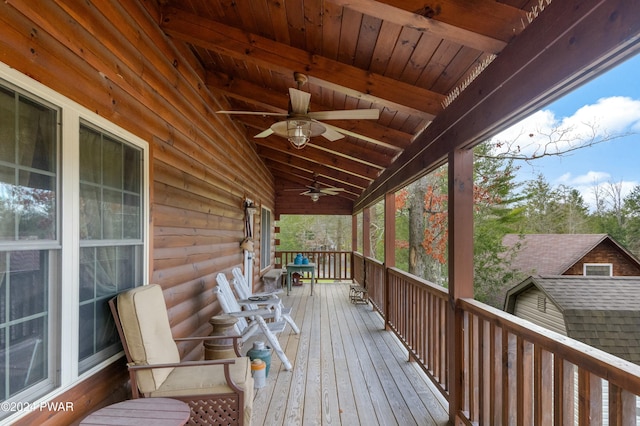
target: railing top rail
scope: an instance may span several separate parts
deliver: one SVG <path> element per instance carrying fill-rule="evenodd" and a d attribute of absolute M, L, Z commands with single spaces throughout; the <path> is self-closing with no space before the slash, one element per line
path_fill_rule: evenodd
<path fill-rule="evenodd" d="M 373 263 L 379 266 L 384 266 L 384 262 L 370 257 L 366 257 L 365 260 L 366 262 Z"/>
<path fill-rule="evenodd" d="M 277 250 L 276 253 L 328 253 L 352 253 L 352 251 L 348 250 L 305 250 L 299 249 L 301 250 Z"/>
<path fill-rule="evenodd" d="M 523 319 L 504 312 L 472 299 L 459 299 L 457 306 L 461 309 L 486 320 L 503 329 L 507 330 L 579 367 L 584 369 L 614 384 L 635 394 L 640 396 L 640 366 L 578 341 L 552 331 Z"/>
<path fill-rule="evenodd" d="M 433 283 L 422 278 L 416 276 L 397 268 L 387 268 L 390 275 L 394 275 L 400 277 L 404 280 L 414 284 L 422 285 L 427 287 L 435 293 L 439 293 L 442 297 L 449 297 L 449 291 L 446 287 Z"/>

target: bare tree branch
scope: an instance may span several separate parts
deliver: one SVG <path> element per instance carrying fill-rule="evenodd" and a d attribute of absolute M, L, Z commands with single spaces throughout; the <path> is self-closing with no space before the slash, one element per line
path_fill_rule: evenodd
<path fill-rule="evenodd" d="M 584 129 L 583 133 L 578 132 L 576 126 L 557 126 L 548 130 L 538 129 L 534 132 L 527 133 L 523 130 L 512 140 L 499 140 L 489 139 L 486 143 L 493 145 L 493 149 L 485 157 L 529 162 L 545 157 L 557 156 L 559 157 L 568 155 L 574 151 L 633 135 L 638 132 L 628 132 L 612 134 L 606 131 L 601 131 L 596 123 L 589 123 L 583 122 Z"/>

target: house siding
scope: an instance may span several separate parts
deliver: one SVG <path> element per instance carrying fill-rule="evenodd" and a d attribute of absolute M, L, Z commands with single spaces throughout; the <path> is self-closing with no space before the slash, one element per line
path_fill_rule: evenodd
<path fill-rule="evenodd" d="M 63 0 L 57 2 L 1 2 L 0 7 L 0 61 L 42 83 L 150 143 L 151 165 L 150 205 L 150 262 L 149 281 L 163 286 L 171 325 L 174 336 L 205 335 L 210 332 L 209 318 L 220 311 L 217 300 L 211 290 L 218 272 L 230 273 L 232 268 L 244 264 L 239 244 L 244 235 L 243 200 L 248 197 L 258 205 L 274 210 L 274 181 L 241 128 L 233 124 L 229 117 L 215 114 L 207 105 L 224 105 L 205 85 L 206 76 L 191 51 L 184 46 L 174 46 L 159 28 L 160 15 L 153 2 L 124 1 L 118 2 L 82 2 Z M 34 413 L 19 420 L 14 424 L 72 424 L 109 401 L 114 388 L 124 388 L 128 377 L 124 365 L 117 369 L 105 368 L 56 398 L 62 401 L 72 401 L 82 394 L 87 404 L 76 404 L 74 412 Z M 200 357 L 202 346 L 186 345 L 179 349 L 186 360 Z M 259 282 L 260 253 L 257 249 L 254 271 L 255 282 Z M 260 214 L 255 216 L 255 229 L 260 230 Z M 95 386 L 95 383 L 109 383 L 109 386 Z M 273 252 L 265 254 L 273 260 Z"/>
<path fill-rule="evenodd" d="M 542 292 L 536 288 L 530 288 L 517 297 L 514 308 L 514 315 L 532 322 L 548 329 L 566 336 L 567 334 L 566 328 L 562 314 L 554 303 Z M 541 312 L 538 308 L 538 296 L 546 297 L 546 312 Z"/>
<path fill-rule="evenodd" d="M 563 275 L 583 275 L 584 271 L 584 264 L 591 263 L 609 263 L 613 265 L 613 276 L 640 276 L 640 267 L 635 260 L 631 259 L 614 244 L 611 241 L 605 240 L 592 249 L 592 250 L 564 272 Z"/>

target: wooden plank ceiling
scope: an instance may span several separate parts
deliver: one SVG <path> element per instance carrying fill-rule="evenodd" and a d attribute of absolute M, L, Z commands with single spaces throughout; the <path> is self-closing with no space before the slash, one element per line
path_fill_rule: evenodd
<path fill-rule="evenodd" d="M 300 89 L 311 94 L 310 111 L 375 108 L 380 112 L 378 120 L 333 120 L 324 122 L 350 133 L 344 138 L 332 142 L 321 136 L 314 137 L 304 149 L 296 149 L 285 139 L 275 134 L 262 139 L 253 137 L 283 118 L 258 115 L 232 115 L 224 117 L 242 128 L 274 176 L 276 188 L 276 214 L 329 212 L 350 213 L 355 201 L 363 192 L 443 110 L 446 97 L 519 35 L 527 23 L 526 11 L 530 11 L 539 0 L 427 0 L 382 1 L 360 0 L 163 0 L 162 5 L 162 27 L 176 41 L 185 42 L 195 52 L 206 72 L 206 83 L 212 92 L 222 95 L 223 104 L 212 106 L 212 110 L 257 111 L 288 113 L 288 89 L 296 86 L 294 72 L 304 73 L 309 79 Z M 300 193 L 315 182 L 321 188 L 342 188 L 337 195 L 323 197 L 315 204 Z"/>

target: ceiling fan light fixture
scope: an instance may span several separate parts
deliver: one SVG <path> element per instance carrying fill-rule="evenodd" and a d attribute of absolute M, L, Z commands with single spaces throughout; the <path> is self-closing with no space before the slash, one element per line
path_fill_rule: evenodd
<path fill-rule="evenodd" d="M 294 116 L 286 120 L 275 123 L 270 127 L 274 133 L 289 140 L 294 147 L 298 149 L 304 148 L 311 138 L 317 136 L 322 135 L 326 130 L 325 126 L 315 121 L 303 116 Z"/>
<path fill-rule="evenodd" d="M 313 202 L 317 202 L 318 201 L 320 197 L 320 193 L 319 193 L 314 192 L 309 194 L 311 199 Z"/>
<path fill-rule="evenodd" d="M 300 149 L 304 148 L 310 139 L 311 133 L 311 120 L 291 119 L 287 121 L 287 138 L 295 148 Z"/>

